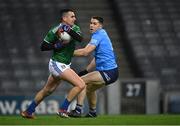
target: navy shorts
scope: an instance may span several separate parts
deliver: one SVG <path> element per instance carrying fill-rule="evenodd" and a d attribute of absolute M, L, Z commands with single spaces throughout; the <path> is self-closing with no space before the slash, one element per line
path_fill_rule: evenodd
<path fill-rule="evenodd" d="M 114 82 L 118 79 L 119 73 L 118 72 L 118 68 L 116 68 L 109 70 L 99 71 L 104 80 L 106 85 L 108 85 Z"/>

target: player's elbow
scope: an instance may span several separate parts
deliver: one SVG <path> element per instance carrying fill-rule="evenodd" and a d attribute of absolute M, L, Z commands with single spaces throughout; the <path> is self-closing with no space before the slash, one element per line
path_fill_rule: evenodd
<path fill-rule="evenodd" d="M 40 50 L 43 51 L 45 51 L 45 47 L 43 42 L 40 46 Z"/>

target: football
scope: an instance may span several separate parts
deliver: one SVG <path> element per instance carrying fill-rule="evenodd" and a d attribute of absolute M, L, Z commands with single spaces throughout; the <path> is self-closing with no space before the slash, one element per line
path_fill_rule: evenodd
<path fill-rule="evenodd" d="M 71 40 L 71 36 L 66 32 L 61 32 L 60 35 L 60 39 L 64 42 L 66 43 L 70 41 Z"/>

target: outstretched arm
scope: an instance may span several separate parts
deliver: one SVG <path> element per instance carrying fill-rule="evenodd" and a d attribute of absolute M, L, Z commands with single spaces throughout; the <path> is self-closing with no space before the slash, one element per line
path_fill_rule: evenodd
<path fill-rule="evenodd" d="M 74 56 L 87 56 L 92 52 L 95 50 L 96 46 L 89 44 L 84 48 L 75 50 L 74 52 Z"/>

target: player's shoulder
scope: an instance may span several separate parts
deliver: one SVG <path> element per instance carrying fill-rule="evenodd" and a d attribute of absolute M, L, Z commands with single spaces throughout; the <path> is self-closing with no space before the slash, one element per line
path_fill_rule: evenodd
<path fill-rule="evenodd" d="M 56 33 L 59 27 L 59 25 L 55 25 L 51 27 L 49 31 L 55 33 Z"/>
<path fill-rule="evenodd" d="M 101 29 L 97 30 L 94 34 L 93 32 L 93 35 L 99 38 L 103 38 L 107 36 L 108 36 L 108 35 L 105 29 Z"/>
<path fill-rule="evenodd" d="M 97 32 L 95 32 L 92 34 L 92 38 L 96 39 L 100 39 L 102 36 L 102 34 L 96 31 Z"/>
<path fill-rule="evenodd" d="M 81 28 L 77 25 L 75 23 L 72 27 L 73 30 L 79 30 Z"/>

